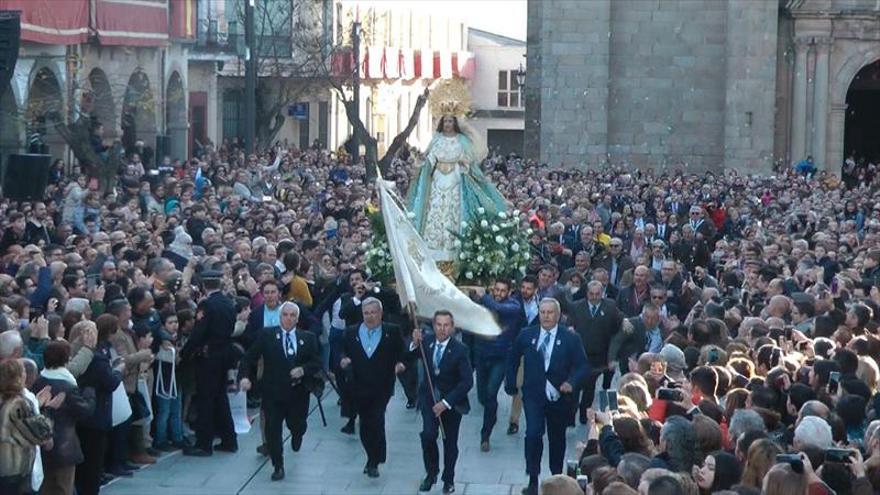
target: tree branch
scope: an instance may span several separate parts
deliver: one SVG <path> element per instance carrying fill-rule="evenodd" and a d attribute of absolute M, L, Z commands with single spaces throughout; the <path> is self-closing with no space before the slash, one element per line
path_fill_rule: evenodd
<path fill-rule="evenodd" d="M 391 161 L 396 155 L 398 151 L 406 141 L 418 122 L 421 111 L 427 101 L 429 94 L 429 90 L 427 87 L 422 94 L 418 97 L 407 125 L 393 140 L 379 164 L 380 169 L 384 175 Z"/>

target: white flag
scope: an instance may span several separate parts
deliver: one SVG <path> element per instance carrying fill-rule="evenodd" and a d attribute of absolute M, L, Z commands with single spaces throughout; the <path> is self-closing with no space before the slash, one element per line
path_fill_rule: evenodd
<path fill-rule="evenodd" d="M 463 293 L 439 270 L 430 254 L 428 247 L 408 218 L 400 200 L 391 189 L 394 183 L 378 178 L 376 182 L 380 192 L 381 208 L 393 264 L 399 297 L 403 306 L 411 302 L 415 304 L 417 316 L 430 319 L 437 310 L 448 310 L 454 315 L 456 326 L 476 334 L 490 337 L 500 335 L 501 330 L 491 312 L 486 308 L 475 303 Z"/>

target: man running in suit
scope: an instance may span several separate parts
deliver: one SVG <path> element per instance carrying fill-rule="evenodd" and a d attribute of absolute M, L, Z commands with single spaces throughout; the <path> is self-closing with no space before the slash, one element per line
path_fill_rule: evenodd
<path fill-rule="evenodd" d="M 589 372 L 589 368 L 580 337 L 568 328 L 559 325 L 561 310 L 559 302 L 553 298 L 542 299 L 539 308 L 539 325 L 523 329 L 515 342 L 509 357 L 505 391 L 510 395 L 517 394 L 516 377 L 522 357 L 524 367 L 522 393 L 524 410 L 526 415 L 526 432 L 525 445 L 526 471 L 529 476 L 529 485 L 521 491 L 525 495 L 537 495 L 539 474 L 543 448 L 543 437 L 546 430 L 548 440 L 549 462 L 551 473 L 558 474 L 562 472 L 566 442 L 565 437 L 567 427 L 577 405 L 573 392 L 576 385 L 582 382 Z"/>
<path fill-rule="evenodd" d="M 321 361 L 316 338 L 312 333 L 297 330 L 296 326 L 299 316 L 299 307 L 289 300 L 280 306 L 280 326 L 263 329 L 245 356 L 245 362 L 241 369 L 240 389 L 247 392 L 252 385 L 249 375 L 250 370 L 255 368 L 257 361 L 262 357 L 264 361 L 264 369 L 261 386 L 263 393 L 262 407 L 265 412 L 267 446 L 274 468 L 271 479 L 277 481 L 284 478 L 282 438 L 282 421 L 286 422 L 291 434 L 291 445 L 294 452 L 299 452 L 306 429 L 311 387 L 315 375 L 321 368 Z"/>
<path fill-rule="evenodd" d="M 347 375 L 346 379 L 356 415 L 360 418 L 359 430 L 361 442 L 367 455 L 367 462 L 363 472 L 373 479 L 379 476 L 378 465 L 386 461 L 385 415 L 387 405 L 394 391 L 395 375 L 405 370 L 402 360 L 403 356 L 403 342 L 399 328 L 395 325 L 382 321 L 383 310 L 381 301 L 369 296 L 361 304 L 363 323 L 347 328 L 343 343 L 340 366 Z"/>
<path fill-rule="evenodd" d="M 449 494 L 455 491 L 454 479 L 455 467 L 458 455 L 458 437 L 462 416 L 470 411 L 467 395 L 473 385 L 473 370 L 468 358 L 469 352 L 467 346 L 454 338 L 455 328 L 454 316 L 448 311 L 440 310 L 434 314 L 433 321 L 434 336 L 423 337 L 419 328 L 413 331 L 410 353 L 415 358 L 423 351 L 426 357 L 425 368 L 425 377 L 420 383 L 418 400 L 424 426 L 420 435 L 424 463 L 427 474 L 419 489 L 424 492 L 430 491 L 439 473 L 439 453 L 437 443 L 438 431 L 441 421 L 444 432 L 443 445 L 444 452 L 443 493 Z"/>

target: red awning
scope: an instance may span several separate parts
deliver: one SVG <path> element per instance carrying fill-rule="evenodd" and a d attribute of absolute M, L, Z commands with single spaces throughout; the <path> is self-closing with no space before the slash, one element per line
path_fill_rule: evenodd
<path fill-rule="evenodd" d="M 362 50 L 360 64 L 362 78 L 366 80 L 383 80 L 443 79 L 458 78 L 470 79 L 474 76 L 475 60 L 472 52 L 443 50 L 439 51 L 386 47 L 366 47 Z M 352 52 L 348 50 L 341 50 L 333 55 L 332 68 L 334 74 L 342 76 L 351 73 L 353 68 Z"/>
<path fill-rule="evenodd" d="M 16 10 L 21 11 L 21 39 L 25 41 L 47 44 L 62 45 L 78 44 L 87 41 L 89 34 L 89 0 L 0 0 L 0 10 Z"/>
<path fill-rule="evenodd" d="M 169 16 L 167 0 L 94 0 L 95 10 L 95 29 L 97 33 L 99 42 L 104 45 L 145 46 L 164 46 L 169 40 Z"/>

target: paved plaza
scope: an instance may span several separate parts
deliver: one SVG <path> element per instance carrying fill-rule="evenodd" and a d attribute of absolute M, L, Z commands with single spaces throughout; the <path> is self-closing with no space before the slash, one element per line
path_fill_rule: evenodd
<path fill-rule="evenodd" d="M 337 396 L 331 391 L 323 400 L 329 426 L 324 428 L 313 398 L 308 430 L 300 453 L 293 453 L 285 436 L 285 458 L 286 478 L 279 482 L 270 482 L 271 462 L 254 451 L 261 441 L 257 423 L 249 434 L 239 436 L 240 451 L 235 454 L 216 453 L 210 458 L 184 457 L 178 452 L 164 456 L 158 463 L 135 472 L 134 477 L 118 479 L 102 490 L 102 494 L 121 495 L 282 494 L 416 494 L 424 472 L 418 435 L 421 427 L 420 415 L 416 411 L 407 409 L 400 387 L 389 405 L 387 417 L 388 462 L 380 467 L 381 478 L 369 479 L 362 472 L 365 459 L 358 437 L 342 434 L 339 430 L 344 423 L 336 404 Z M 500 421 L 492 437 L 492 452 L 482 453 L 479 449 L 479 430 L 481 425 L 482 409 L 473 390 L 470 397 L 472 412 L 463 420 L 459 442 L 460 455 L 456 475 L 456 493 L 467 495 L 518 495 L 526 480 L 523 450 L 524 419 L 518 434 L 508 436 L 506 432 L 510 401 L 501 391 L 499 410 Z M 569 429 L 568 442 L 568 457 L 574 456 L 576 440 L 585 438 L 585 428 Z M 541 475 L 549 475 L 545 440 L 544 461 Z M 441 493 L 442 483 L 437 483 L 431 493 Z"/>

